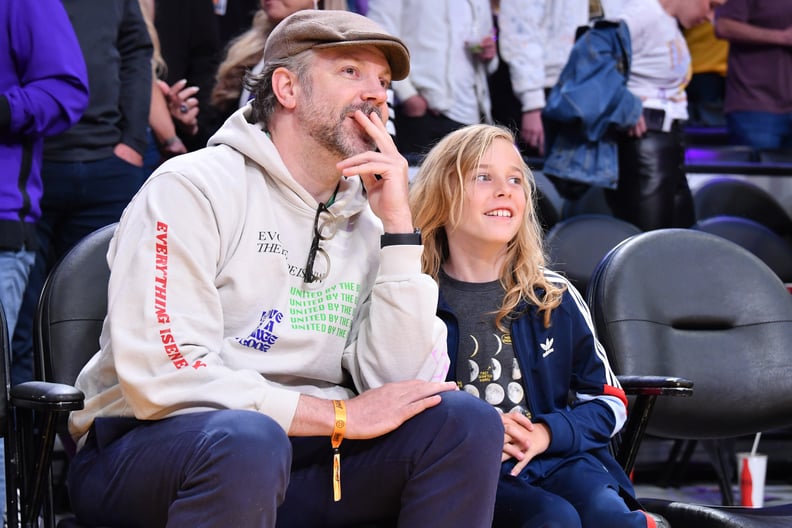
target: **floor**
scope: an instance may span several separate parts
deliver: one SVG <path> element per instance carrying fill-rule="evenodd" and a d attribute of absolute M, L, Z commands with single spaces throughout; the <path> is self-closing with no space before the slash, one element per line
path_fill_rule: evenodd
<path fill-rule="evenodd" d="M 674 500 L 704 504 L 721 505 L 723 500 L 709 456 L 701 446 L 697 445 L 687 465 L 670 462 L 669 456 L 673 445 L 673 441 L 648 438 L 638 454 L 634 476 L 635 487 L 638 497 L 664 498 Z M 766 453 L 768 457 L 767 477 L 765 487 L 765 506 L 792 503 L 792 434 L 788 431 L 784 433 L 764 434 L 758 445 L 758 451 Z M 754 437 L 736 438 L 734 445 L 736 451 L 750 451 L 753 445 Z M 735 499 L 739 504 L 739 491 L 735 475 L 732 480 L 732 491 Z"/>
<path fill-rule="evenodd" d="M 659 498 L 698 504 L 721 505 L 721 495 L 717 484 L 713 482 L 687 483 L 680 487 L 672 488 L 646 484 L 636 486 L 636 490 L 639 497 L 652 498 Z M 792 484 L 783 484 L 769 483 L 765 488 L 764 506 L 768 506 L 792 503 Z M 732 488 L 736 498 L 738 492 L 736 486 Z"/>

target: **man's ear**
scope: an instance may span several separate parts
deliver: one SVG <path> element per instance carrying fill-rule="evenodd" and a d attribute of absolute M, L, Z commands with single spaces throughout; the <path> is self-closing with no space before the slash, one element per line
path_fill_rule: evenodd
<path fill-rule="evenodd" d="M 272 74 L 272 86 L 273 92 L 280 104 L 286 109 L 293 109 L 296 105 L 297 93 L 299 89 L 297 85 L 297 76 L 285 68 L 281 67 L 274 70 Z"/>

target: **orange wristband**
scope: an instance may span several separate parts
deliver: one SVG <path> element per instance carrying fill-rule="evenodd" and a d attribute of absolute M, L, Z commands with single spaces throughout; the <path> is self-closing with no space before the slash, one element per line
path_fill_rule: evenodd
<path fill-rule="evenodd" d="M 340 446 L 345 433 L 347 418 L 345 403 L 343 400 L 332 400 L 335 415 L 334 428 L 331 438 L 331 446 L 333 450 L 333 483 L 334 501 L 340 501 L 341 497 L 340 470 Z"/>

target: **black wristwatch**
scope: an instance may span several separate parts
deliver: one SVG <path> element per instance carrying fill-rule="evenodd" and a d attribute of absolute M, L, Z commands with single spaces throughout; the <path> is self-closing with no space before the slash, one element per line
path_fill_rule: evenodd
<path fill-rule="evenodd" d="M 421 233 L 420 229 L 415 228 L 413 233 L 384 233 L 381 237 L 381 247 L 396 245 L 421 245 L 422 243 Z"/>

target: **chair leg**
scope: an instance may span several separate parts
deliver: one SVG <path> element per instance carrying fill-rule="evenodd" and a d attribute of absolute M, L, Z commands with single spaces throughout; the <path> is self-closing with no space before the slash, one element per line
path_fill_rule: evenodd
<path fill-rule="evenodd" d="M 718 439 L 714 440 L 703 440 L 702 445 L 708 453 L 711 462 L 715 471 L 722 499 L 722 505 L 727 506 L 732 506 L 735 504 L 734 495 L 732 487 L 732 481 L 736 471 L 735 452 L 735 443 L 733 439 Z"/>
<path fill-rule="evenodd" d="M 698 444 L 696 440 L 685 440 L 683 444 L 684 449 L 676 465 L 672 468 L 674 471 L 671 483 L 673 487 L 680 487 L 684 482 L 685 476 L 690 465 L 691 460 Z"/>
<path fill-rule="evenodd" d="M 682 485 L 690 461 L 697 444 L 697 440 L 690 440 L 676 439 L 673 444 L 666 460 L 663 471 L 659 478 L 660 485 L 663 487 L 670 487 L 677 488 Z"/>

